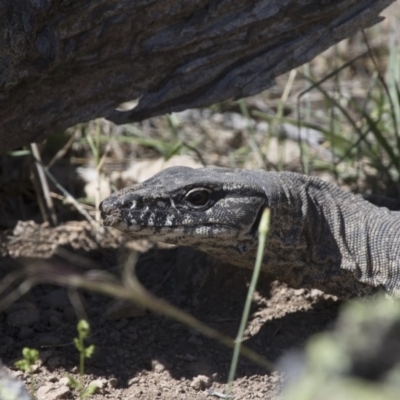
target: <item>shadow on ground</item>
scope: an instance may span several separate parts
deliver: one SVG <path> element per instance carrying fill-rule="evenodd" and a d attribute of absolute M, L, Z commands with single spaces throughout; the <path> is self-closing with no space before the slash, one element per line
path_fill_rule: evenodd
<path fill-rule="evenodd" d="M 92 333 L 89 342 L 95 345 L 95 355 L 87 361 L 86 373 L 91 380 L 101 378 L 114 378 L 116 395 L 121 392 L 122 398 L 151 398 L 156 391 L 163 398 L 171 398 L 167 394 L 172 385 L 186 399 L 191 381 L 200 374 L 211 378 L 217 388 L 226 382 L 232 352 L 221 344 L 206 338 L 179 323 L 139 309 L 136 317 L 128 318 L 130 311 L 110 315 L 109 310 L 115 300 L 92 293 L 69 293 L 67 289 L 48 285 L 39 285 L 23 297 L 9 310 L 0 314 L 1 337 L 0 356 L 6 366 L 12 367 L 14 361 L 19 358 L 23 347 L 40 349 L 42 363 L 37 373 L 36 385 L 62 377 L 68 372 L 77 373 L 78 355 L 72 341 L 76 334 L 77 314 L 86 315 L 90 323 Z M 160 250 L 144 254 L 137 266 L 138 277 L 148 289 L 187 311 L 202 321 L 232 337 L 236 335 L 246 295 L 251 272 L 233 267 L 219 268 L 212 265 L 201 265 L 201 257 L 189 264 L 185 258 L 177 263 L 177 250 Z M 290 349 L 301 346 L 311 335 L 328 327 L 337 315 L 338 302 L 314 290 L 294 290 L 261 276 L 252 310 L 246 345 L 273 362 Z M 246 379 L 245 387 L 252 393 L 261 386 L 270 388 L 265 398 L 272 398 L 280 383 L 277 377 L 249 361 L 241 359 L 237 374 L 238 380 Z M 103 268 L 118 273 L 115 250 L 89 256 Z M 18 267 L 12 259 L 1 259 L 3 273 Z M 56 256 L 48 261 L 55 263 L 60 261 Z M 251 390 L 252 380 L 258 387 Z M 95 398 L 107 398 L 99 394 Z"/>

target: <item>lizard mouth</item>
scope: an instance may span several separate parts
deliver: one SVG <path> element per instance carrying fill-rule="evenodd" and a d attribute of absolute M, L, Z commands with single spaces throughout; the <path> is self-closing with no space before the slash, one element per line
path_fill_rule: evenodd
<path fill-rule="evenodd" d="M 129 209 L 115 207 L 109 201 L 105 200 L 100 204 L 101 218 L 102 216 L 104 226 L 113 228 L 129 234 L 136 236 L 142 232 L 143 235 L 148 234 L 171 234 L 182 235 L 187 234 L 191 231 L 198 236 L 214 236 L 221 232 L 236 231 L 235 224 L 230 224 L 225 221 L 221 222 L 214 221 L 210 222 L 206 221 L 181 221 L 182 223 L 166 216 L 161 214 L 157 216 L 142 211 L 136 214 Z"/>
<path fill-rule="evenodd" d="M 123 219 L 121 214 L 122 213 L 117 210 L 112 213 L 108 214 L 103 211 L 101 211 L 101 216 L 103 220 L 103 224 L 104 226 L 113 227 L 119 227 L 117 226 L 123 224 Z"/>
<path fill-rule="evenodd" d="M 229 224 L 219 223 L 207 223 L 205 222 L 192 225 L 177 224 L 163 225 L 153 225 L 148 223 L 144 225 L 139 223 L 134 219 L 130 219 L 129 223 L 124 219 L 120 211 L 116 211 L 111 214 L 100 213 L 103 219 L 103 225 L 109 227 L 117 229 L 127 233 L 133 233 L 141 231 L 148 229 L 151 230 L 155 230 L 160 233 L 163 232 L 179 231 L 180 233 L 184 233 L 186 229 L 190 229 L 191 228 L 195 230 L 204 228 L 223 229 L 228 229 L 233 227 Z"/>

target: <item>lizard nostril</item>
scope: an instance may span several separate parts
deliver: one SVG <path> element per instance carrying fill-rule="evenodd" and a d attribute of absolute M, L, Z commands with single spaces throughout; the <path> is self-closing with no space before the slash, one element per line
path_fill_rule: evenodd
<path fill-rule="evenodd" d="M 132 198 L 126 197 L 121 200 L 121 203 L 122 207 L 128 208 L 131 209 L 135 208 L 137 204 L 137 202 L 136 200 L 132 200 Z"/>

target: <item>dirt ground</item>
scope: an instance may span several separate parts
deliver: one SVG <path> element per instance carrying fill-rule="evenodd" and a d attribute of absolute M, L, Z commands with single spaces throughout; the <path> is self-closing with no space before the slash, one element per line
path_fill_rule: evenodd
<path fill-rule="evenodd" d="M 29 385 L 30 377 L 14 369 L 13 364 L 19 358 L 23 347 L 37 348 L 40 352 L 40 362 L 34 367 L 33 382 L 38 400 L 79 398 L 77 394 L 66 386 L 66 373 L 78 376 L 78 354 L 73 344 L 78 318 L 86 316 L 92 328 L 88 344 L 95 344 L 94 356 L 86 361 L 85 380 L 87 384 L 94 381 L 101 387 L 93 399 L 201 399 L 223 393 L 225 389 L 232 351 L 214 340 L 208 339 L 179 323 L 132 305 L 124 306 L 109 298 L 92 293 L 74 292 L 52 285 L 38 285 L 0 315 L 1 340 L 0 345 L 0 356 L 4 364 Z M 179 252 L 175 249 L 154 249 L 142 255 L 137 267 L 138 277 L 149 290 L 192 314 L 197 318 L 231 337 L 236 336 L 245 299 L 251 271 L 225 267 L 202 265 L 201 259 L 193 260 L 198 272 L 199 266 L 205 273 L 196 275 L 186 262 L 179 262 Z M 252 307 L 251 321 L 246 331 L 246 345 L 273 363 L 277 363 L 282 355 L 295 348 L 300 348 L 310 335 L 327 328 L 337 315 L 338 302 L 316 290 L 294 290 L 262 276 Z M 47 254 L 46 242 L 57 254 L 46 260 L 23 259 L 22 264 L 36 263 L 38 268 L 44 263 L 65 268 L 79 268 L 75 257 L 91 259 L 92 267 L 118 273 L 118 238 L 101 243 L 97 248 L 93 244 L 90 252 L 84 250 L 92 240 L 88 229 L 79 235 L 82 247 L 77 240 L 77 228 L 64 227 L 63 235 L 55 236 L 52 229 L 42 229 L 34 247 L 29 247 L 23 237 L 29 230 L 26 226 L 3 237 L 3 246 L 27 256 L 35 250 L 40 257 Z M 275 399 L 282 388 L 282 376 L 277 367 L 269 372 L 242 357 L 233 388 L 233 399 Z M 21 259 L 17 262 L 8 256 L 1 260 L 3 274 L 20 269 Z M 66 235 L 73 236 L 73 247 L 66 243 Z M 57 241 L 64 243 L 61 247 L 54 246 Z M 32 224 L 30 229 L 41 228 Z"/>

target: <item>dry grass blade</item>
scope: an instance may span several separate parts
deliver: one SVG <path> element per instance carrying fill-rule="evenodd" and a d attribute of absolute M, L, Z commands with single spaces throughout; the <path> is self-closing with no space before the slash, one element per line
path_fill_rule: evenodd
<path fill-rule="evenodd" d="M 49 186 L 47 181 L 45 172 L 45 168 L 42 163 L 41 160 L 39 149 L 36 143 L 31 143 L 30 148 L 31 146 L 31 151 L 34 158 L 38 174 L 46 204 L 50 214 L 52 224 L 55 226 L 57 225 L 57 217 L 54 209 L 54 205 L 50 193 Z"/>
<path fill-rule="evenodd" d="M 75 131 L 70 137 L 63 147 L 56 153 L 46 166 L 47 169 L 49 169 L 59 160 L 64 157 L 70 148 L 77 139 L 77 131 Z"/>
<path fill-rule="evenodd" d="M 61 186 L 55 178 L 49 171 L 48 169 L 44 167 L 41 161 L 35 157 L 35 161 L 43 167 L 43 171 L 52 182 L 63 194 L 68 202 L 74 206 L 89 222 L 95 226 L 98 226 L 98 224 L 81 205 L 65 188 Z"/>

